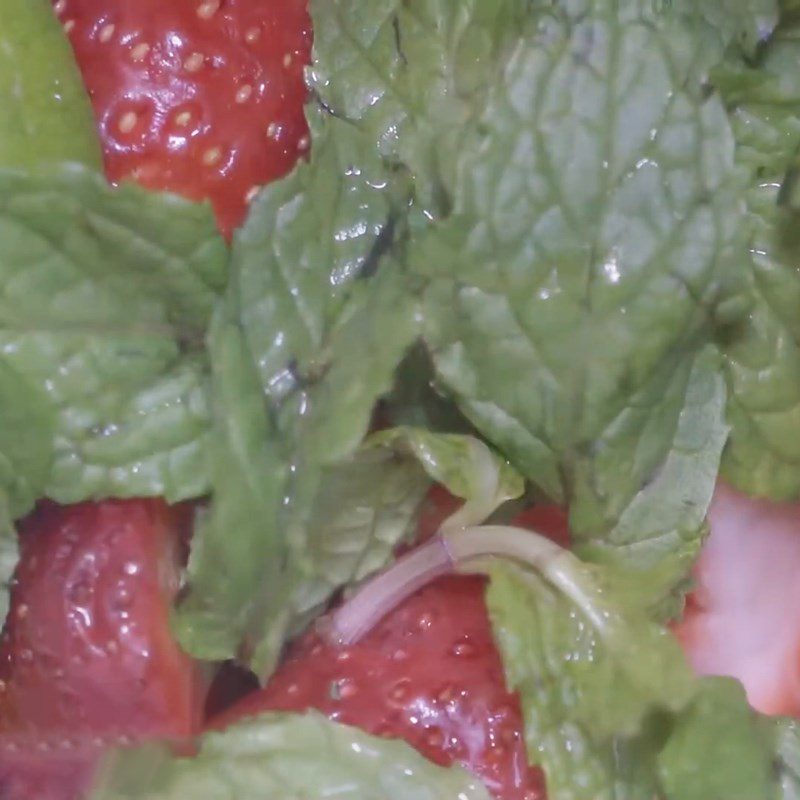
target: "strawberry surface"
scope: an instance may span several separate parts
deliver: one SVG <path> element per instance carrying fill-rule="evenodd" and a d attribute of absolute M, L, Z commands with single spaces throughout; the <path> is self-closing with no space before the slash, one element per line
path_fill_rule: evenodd
<path fill-rule="evenodd" d="M 675 629 L 693 667 L 698 673 L 733 676 L 742 682 L 752 705 L 763 713 L 800 716 L 800 616 L 796 610 L 800 605 L 800 509 L 799 503 L 776 503 L 747 497 L 721 484 L 717 489 L 710 513 L 711 534 L 695 569 L 696 589 L 689 599 L 685 616 Z"/>
<path fill-rule="evenodd" d="M 106 174 L 112 182 L 132 178 L 149 188 L 169 190 L 194 200 L 209 199 L 213 203 L 221 229 L 228 235 L 240 224 L 256 188 L 287 173 L 310 144 L 303 109 L 305 94 L 303 71 L 310 54 L 311 26 L 305 0 L 183 0 L 174 3 L 161 0 L 56 0 L 54 7 L 70 39 L 93 104 L 104 151 Z"/>
<path fill-rule="evenodd" d="M 528 765 L 523 741 L 521 713 L 518 698 L 506 689 L 502 665 L 494 643 L 483 596 L 485 583 L 480 577 L 449 577 L 431 584 L 398 607 L 359 643 L 342 649 L 326 643 L 314 632 L 302 638 L 264 689 L 250 696 L 214 721 L 214 727 L 223 727 L 240 718 L 268 710 L 299 711 L 318 709 L 333 719 L 377 735 L 405 740 L 430 760 L 442 765 L 460 764 L 478 776 L 499 800 L 539 800 L 544 797 L 542 774 Z"/>
<path fill-rule="evenodd" d="M 460 764 L 482 780 L 498 800 L 543 800 L 545 793 L 542 773 L 527 763 L 519 698 L 506 688 L 502 663 L 495 642 L 484 599 L 486 579 L 476 576 L 454 576 L 436 580 L 397 607 L 357 644 L 338 648 L 311 631 L 291 648 L 288 657 L 264 689 L 251 695 L 212 721 L 215 728 L 225 727 L 238 719 L 268 710 L 303 711 L 314 708 L 334 719 L 383 737 L 403 739 L 432 761 L 441 765 Z M 538 531 L 564 544 L 568 544 L 567 516 L 557 507 L 545 505 L 527 509 L 513 523 Z M 460 503 L 439 487 L 432 489 L 419 521 L 419 538 L 427 539 Z"/>
<path fill-rule="evenodd" d="M 191 735 L 199 722 L 201 686 L 195 666 L 179 649 L 169 630 L 169 611 L 178 588 L 189 510 L 170 507 L 158 499 L 79 504 L 66 507 L 45 503 L 21 525 L 20 541 L 21 557 L 14 579 L 9 615 L 0 645 L 0 797 L 10 800 L 77 797 L 97 750 L 109 743 L 166 737 L 179 739 Z"/>

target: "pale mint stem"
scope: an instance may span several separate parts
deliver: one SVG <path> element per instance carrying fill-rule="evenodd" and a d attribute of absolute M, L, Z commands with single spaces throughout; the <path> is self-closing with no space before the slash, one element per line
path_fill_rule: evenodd
<path fill-rule="evenodd" d="M 441 524 L 440 533 L 444 534 L 458 532 L 470 527 L 478 525 L 491 515 L 504 498 L 499 497 L 500 473 L 496 461 L 487 445 L 478 439 L 473 438 L 469 440 L 472 451 L 473 470 L 472 471 L 473 483 L 471 495 L 464 504 Z"/>
<path fill-rule="evenodd" d="M 386 571 L 372 579 L 330 616 L 324 626 L 324 636 L 343 646 L 355 643 L 375 626 L 383 617 L 404 600 L 438 577 L 464 569 L 485 571 L 491 558 L 500 558 L 513 561 L 535 570 L 582 608 L 600 628 L 604 620 L 597 620 L 593 604 L 581 585 L 582 563 L 571 553 L 540 534 L 528 530 L 507 526 L 479 526 L 461 530 L 444 532 L 400 559 Z"/>
<path fill-rule="evenodd" d="M 510 526 L 493 526 L 489 525 L 468 529 L 459 534 L 448 536 L 448 549 L 456 563 L 461 564 L 484 557 L 491 556 L 514 560 L 529 568 L 533 568 L 581 609 L 598 630 L 605 630 L 608 621 L 598 608 L 594 582 L 586 574 L 587 566 L 571 552 L 539 534 L 531 531 Z M 491 543 L 491 548 L 485 548 L 487 538 Z"/>
<path fill-rule="evenodd" d="M 324 635 L 333 642 L 343 646 L 356 642 L 372 629 L 385 615 L 405 599 L 433 580 L 453 571 L 454 565 L 444 537 L 438 536 L 399 559 L 388 569 L 369 581 L 324 622 L 321 629 Z"/>

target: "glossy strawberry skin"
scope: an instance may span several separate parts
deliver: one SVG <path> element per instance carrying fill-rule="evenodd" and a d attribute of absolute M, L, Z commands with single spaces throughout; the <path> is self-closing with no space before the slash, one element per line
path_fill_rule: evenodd
<path fill-rule="evenodd" d="M 151 734 L 181 737 L 192 733 L 198 713 L 194 667 L 172 638 L 167 619 L 178 585 L 185 511 L 172 509 L 159 500 L 90 502 L 68 507 L 45 504 L 20 526 L 21 559 L 15 575 L 10 613 L 0 648 L 0 732 L 80 737 Z"/>
<path fill-rule="evenodd" d="M 484 599 L 485 579 L 474 576 L 454 576 L 435 581 L 397 607 L 359 643 L 340 649 L 322 640 L 313 630 L 292 647 L 285 662 L 263 690 L 251 695 L 214 720 L 213 728 L 222 728 L 240 718 L 268 710 L 299 711 L 317 709 L 334 719 L 384 737 L 404 739 L 430 760 L 441 765 L 461 764 L 482 780 L 498 800 L 542 800 L 545 795 L 542 773 L 528 765 L 522 734 L 523 726 L 518 697 L 506 689 L 502 664 L 495 645 Z M 565 544 L 569 539 L 565 513 L 554 506 L 536 506 L 517 517 L 514 524 L 535 529 Z M 430 536 L 460 502 L 438 488 L 432 491 L 420 518 L 420 539 Z"/>
<path fill-rule="evenodd" d="M 218 729 L 238 719 L 267 710 L 298 711 L 317 709 L 333 719 L 376 735 L 405 740 L 431 761 L 442 765 L 461 764 L 482 779 L 498 800 L 539 800 L 544 797 L 541 774 L 527 765 L 518 699 L 505 688 L 502 665 L 494 644 L 484 602 L 484 580 L 477 577 L 450 577 L 431 584 L 397 608 L 358 644 L 340 649 L 330 645 L 313 633 L 302 638 L 264 689 L 245 699 L 213 722 Z"/>
<path fill-rule="evenodd" d="M 54 6 L 70 38 L 97 116 L 108 178 L 116 182 L 131 177 L 149 188 L 173 191 L 194 200 L 211 199 L 221 228 L 228 235 L 241 223 L 254 188 L 284 175 L 308 148 L 308 132 L 302 107 L 306 96 L 302 72 L 310 57 L 311 27 L 305 0 L 135 0 L 55 0 Z"/>
<path fill-rule="evenodd" d="M 5 800 L 85 800 L 91 787 L 93 774 L 101 752 L 101 748 L 88 746 L 79 750 L 68 750 L 63 746 L 44 752 L 40 741 L 20 739 L 5 741 L 0 735 L 0 799 Z"/>
<path fill-rule="evenodd" d="M 796 579 L 800 568 L 800 504 L 774 502 L 748 497 L 721 483 L 717 488 L 709 515 L 711 534 L 695 567 L 695 589 L 688 599 L 684 618 L 673 627 L 691 664 L 698 673 L 731 676 L 741 681 L 754 708 L 770 715 L 800 716 L 800 616 L 794 611 L 800 604 L 800 585 Z"/>
<path fill-rule="evenodd" d="M 159 499 L 89 503 L 66 507 L 44 502 L 20 527 L 21 557 L 12 587 L 11 607 L 0 647 L 0 796 L 5 800 L 75 800 L 83 795 L 97 758 L 107 744 L 165 737 L 180 738 L 193 734 L 200 723 L 202 685 L 196 667 L 178 648 L 169 631 L 169 613 L 177 588 L 191 514 L 189 507 L 170 508 Z"/>

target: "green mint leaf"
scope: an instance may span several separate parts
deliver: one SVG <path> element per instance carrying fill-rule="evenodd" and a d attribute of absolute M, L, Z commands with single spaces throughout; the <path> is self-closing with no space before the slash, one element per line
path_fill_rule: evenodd
<path fill-rule="evenodd" d="M 470 435 L 434 433 L 423 429 L 406 427 L 386 430 L 371 436 L 366 445 L 388 447 L 400 453 L 411 454 L 433 481 L 443 486 L 452 494 L 467 501 L 453 520 L 446 523 L 466 527 L 482 523 L 503 503 L 521 496 L 525 491 L 524 479 L 503 459 L 480 440 Z"/>
<path fill-rule="evenodd" d="M 779 20 L 779 0 L 702 0 L 698 1 L 686 0 L 686 11 L 697 13 L 716 31 L 724 45 L 733 44 L 750 58 L 754 55 L 758 47 L 770 37 Z"/>
<path fill-rule="evenodd" d="M 9 530 L 8 522 L 27 513 L 42 494 L 50 475 L 53 453 L 53 440 L 56 423 L 55 411 L 45 394 L 4 359 L 0 359 L 0 408 L 2 412 L 0 423 L 0 488 L 4 494 L 0 519 L 0 530 Z"/>
<path fill-rule="evenodd" d="M 315 61 L 309 73 L 311 89 L 334 115 L 358 126 L 386 160 L 406 165 L 415 175 L 418 193 L 437 205 L 437 177 L 445 168 L 439 143 L 443 127 L 454 134 L 480 108 L 492 73 L 491 65 L 498 60 L 531 11 L 526 0 L 381 0 L 367 4 L 357 0 L 318 0 L 311 4 L 315 33 Z"/>
<path fill-rule="evenodd" d="M 303 627 L 338 588 L 363 579 L 388 564 L 395 546 L 413 530 L 417 511 L 431 481 L 415 459 L 399 459 L 391 448 L 371 446 L 329 466 L 310 465 L 293 483 L 281 440 L 265 413 L 257 373 L 237 327 L 221 319 L 212 327 L 211 344 L 217 390 L 216 427 L 212 445 L 215 494 L 210 514 L 196 533 L 188 573 L 190 591 L 177 616 L 177 632 L 185 648 L 199 657 L 214 660 L 236 654 L 265 674 L 270 671 L 284 636 Z M 281 515 L 282 492 L 291 490 L 292 513 L 288 518 Z M 290 545 L 296 548 L 295 558 L 286 566 Z"/>
<path fill-rule="evenodd" d="M 51 443 L 53 467 L 43 492 L 65 503 L 96 496 L 166 495 L 171 501 L 197 495 L 208 489 L 202 441 L 209 427 L 203 339 L 213 304 L 226 279 L 227 252 L 208 208 L 130 186 L 113 189 L 99 176 L 75 165 L 40 176 L 7 171 L 0 172 L 0 339 L 5 362 L 47 399 L 56 417 Z"/>
<path fill-rule="evenodd" d="M 576 542 L 577 552 L 592 561 L 631 566 L 650 571 L 654 602 L 664 601 L 686 574 L 698 554 L 706 532 L 705 521 L 716 483 L 722 450 L 728 438 L 729 428 L 725 420 L 726 388 L 720 369 L 720 355 L 709 347 L 698 356 L 692 369 L 671 448 L 653 480 L 640 491 L 623 511 L 614 527 L 603 538 L 585 537 Z M 668 604 L 662 611 L 671 616 L 677 611 Z M 577 529 L 591 530 L 591 519 Z"/>
<path fill-rule="evenodd" d="M 386 168 L 357 129 L 313 108 L 308 112 L 314 140 L 310 163 L 299 165 L 289 177 L 266 188 L 254 203 L 248 221 L 238 233 L 234 246 L 235 293 L 241 305 L 241 322 L 259 369 L 264 389 L 271 402 L 279 403 L 297 390 L 295 372 L 320 374 L 323 368 L 312 369 L 333 328 L 344 317 L 343 310 L 356 283 L 368 284 L 363 274 L 374 272 L 382 255 L 401 232 L 396 219 L 406 196 L 402 188 L 395 192 Z"/>
<path fill-rule="evenodd" d="M 393 180 L 382 160 L 372 153 L 364 136 L 351 125 L 311 109 L 314 148 L 311 163 L 300 165 L 291 177 L 266 189 L 254 206 L 249 220 L 235 241 L 233 291 L 239 304 L 242 329 L 260 374 L 263 388 L 282 434 L 302 449 L 304 458 L 332 462 L 352 452 L 364 437 L 376 398 L 391 387 L 395 368 L 417 335 L 417 307 L 394 251 L 406 236 L 404 214 L 409 189 L 404 181 Z"/>
<path fill-rule="evenodd" d="M 800 302 L 800 281 L 796 269 L 800 240 L 797 233 L 800 216 L 788 201 L 795 178 L 800 137 L 800 84 L 795 66 L 800 55 L 800 27 L 790 25 L 780 27 L 762 56 L 758 70 L 730 60 L 714 77 L 730 106 L 737 144 L 736 157 L 750 183 L 746 196 L 752 260 L 746 264 L 751 309 L 745 323 L 733 329 L 724 341 L 730 398 L 728 416 L 733 429 L 723 463 L 723 472 L 728 480 L 749 493 L 780 499 L 800 497 L 800 329 L 797 312 Z"/>
<path fill-rule="evenodd" d="M 69 43 L 54 13 L 49 0 L 0 0 L 0 107 L 4 108 L 0 122 L 0 167 L 33 168 L 65 161 L 81 162 L 99 169 L 102 163 L 95 122 L 86 91 Z"/>
<path fill-rule="evenodd" d="M 312 108 L 313 157 L 285 180 L 264 190 L 235 241 L 227 309 L 216 325 L 210 341 L 217 409 L 211 460 L 219 465 L 213 481 L 214 501 L 208 524 L 202 527 L 190 562 L 188 595 L 176 618 L 181 641 L 195 656 L 219 658 L 237 654 L 264 676 L 271 670 L 288 629 L 338 586 L 339 575 L 358 579 L 363 547 L 371 564 L 381 561 L 387 547 L 372 549 L 380 539 L 392 540 L 406 529 L 406 523 L 372 530 L 370 520 L 381 520 L 385 498 L 375 485 L 364 492 L 367 509 L 344 505 L 339 516 L 331 516 L 328 487 L 359 465 L 352 460 L 368 430 L 376 400 L 391 388 L 395 370 L 418 335 L 418 305 L 397 255 L 406 235 L 402 210 L 409 198 L 403 181 L 394 180 L 357 128 Z M 399 519 L 409 515 L 417 489 L 401 480 Z M 356 548 L 343 567 L 325 557 L 339 546 Z M 353 523 L 357 515 L 367 524 Z"/>
<path fill-rule="evenodd" d="M 794 719 L 779 719 L 771 722 L 774 726 L 773 733 L 775 745 L 775 756 L 773 762 L 773 767 L 775 778 L 775 800 L 798 800 L 800 796 L 800 724 Z"/>
<path fill-rule="evenodd" d="M 2 412 L 0 423 L 0 621 L 4 621 L 8 612 L 10 585 L 18 559 L 17 533 L 13 522 L 32 509 L 35 502 L 43 493 L 50 474 L 53 452 L 53 438 L 55 427 L 55 411 L 44 393 L 31 384 L 25 377 L 7 363 L 5 359 L 0 358 L 0 408 Z"/>
<path fill-rule="evenodd" d="M 443 434 L 407 427 L 386 430 L 369 436 L 354 455 L 322 470 L 301 521 L 307 555 L 305 577 L 295 592 L 295 628 L 301 627 L 320 610 L 338 588 L 352 585 L 379 571 L 391 561 L 396 546 L 416 533 L 418 513 L 427 492 L 433 482 L 444 485 L 452 494 L 465 500 L 464 505 L 443 525 L 458 529 L 481 523 L 502 504 L 521 495 L 525 484 L 506 462 L 475 437 L 465 435 Z M 296 497 L 294 506 L 303 508 Z"/>
<path fill-rule="evenodd" d="M 165 750 L 152 747 L 114 754 L 104 765 L 90 800 L 180 800 L 190 797 L 194 800 L 262 800 L 269 797 L 293 797 L 316 800 L 333 797 L 352 800 L 489 800 L 488 791 L 460 768 L 443 768 L 431 763 L 402 741 L 380 739 L 353 728 L 345 727 L 318 715 L 266 714 L 238 724 L 221 733 L 208 733 L 201 739 L 199 754 L 191 759 L 171 757 Z"/>
<path fill-rule="evenodd" d="M 282 431 L 296 449 L 295 459 L 329 464 L 352 453 L 367 434 L 376 400 L 391 389 L 395 370 L 419 334 L 418 303 L 410 289 L 400 263 L 385 255 L 380 268 L 382 272 L 367 282 L 355 284 L 339 318 L 329 331 L 316 358 L 295 361 L 300 381 L 293 395 L 286 398 L 279 408 L 279 422 Z"/>
<path fill-rule="evenodd" d="M 711 678 L 702 681 L 696 698 L 691 707 L 675 721 L 669 740 L 658 756 L 658 768 L 663 794 L 666 800 L 708 800 L 713 797 L 729 800 L 751 800 L 772 798 L 770 741 L 766 734 L 766 729 L 749 706 L 742 686 L 732 679 Z"/>
<path fill-rule="evenodd" d="M 285 605 L 286 586 L 282 566 L 288 552 L 277 523 L 286 468 L 274 428 L 265 412 L 262 391 L 254 365 L 229 303 L 222 303 L 214 317 L 208 339 L 213 375 L 213 425 L 208 450 L 214 495 L 211 510 L 200 520 L 193 541 L 187 573 L 189 592 L 176 614 L 175 629 L 182 646 L 195 657 L 218 661 L 236 655 L 247 661 L 256 645 L 249 634 L 266 613 L 278 628 L 288 623 L 285 609 L 281 617 L 274 609 Z"/>
<path fill-rule="evenodd" d="M 536 35 L 523 37 L 489 99 L 485 111 L 461 152 L 453 214 L 411 244 L 410 264 L 429 284 L 425 299 L 426 333 L 441 383 L 449 389 L 470 421 L 523 473 L 557 501 L 570 500 L 577 536 L 601 536 L 611 530 L 634 497 L 659 473 L 672 446 L 696 356 L 712 336 L 715 310 L 740 287 L 728 283 L 742 218 L 735 189 L 731 130 L 722 105 L 686 79 L 686 64 L 671 48 L 672 30 L 631 14 L 629 5 L 596 1 L 576 20 L 558 13 L 540 20 Z"/>
<path fill-rule="evenodd" d="M 588 566 L 569 556 L 563 569 L 580 602 L 567 598 L 540 577 L 502 566 L 493 571 L 487 595 L 487 603 L 510 686 L 520 693 L 529 759 L 544 768 L 550 793 L 565 800 L 593 800 L 618 797 L 653 798 L 656 780 L 650 763 L 663 736 L 658 717 L 683 709 L 693 695 L 693 679 L 678 646 L 670 633 L 648 620 L 640 598 L 649 592 L 644 575 L 621 575 L 606 568 Z"/>
<path fill-rule="evenodd" d="M 390 447 L 378 446 L 369 441 L 350 457 L 317 472 L 318 480 L 313 486 L 308 508 L 297 521 L 306 550 L 302 573 L 293 592 L 293 630 L 301 630 L 326 605 L 337 589 L 357 583 L 384 568 L 392 559 L 395 547 L 415 534 L 418 513 L 432 481 L 417 460 L 405 453 L 400 455 Z"/>
<path fill-rule="evenodd" d="M 170 347 L 159 351 L 142 348 L 139 341 L 127 339 L 95 349 L 84 337 L 63 341 L 63 347 L 48 353 L 54 362 L 75 365 L 75 372 L 53 382 L 54 387 L 64 392 L 60 407 L 55 459 L 46 494 L 63 503 L 75 502 L 92 497 L 164 496 L 171 502 L 202 496 L 209 490 L 206 450 L 210 425 L 208 390 L 208 368 L 204 354 L 187 356 Z M 53 373 L 35 372 L 45 382 Z M 36 359 L 41 351 L 31 350 Z M 88 395 L 93 386 L 96 394 Z"/>
<path fill-rule="evenodd" d="M 5 623 L 10 607 L 10 594 L 13 577 L 19 560 L 19 554 L 17 533 L 12 524 L 6 508 L 2 508 L 0 520 L 0 556 L 0 619 Z M 0 493 L 0 506 L 7 506 L 6 498 Z"/>

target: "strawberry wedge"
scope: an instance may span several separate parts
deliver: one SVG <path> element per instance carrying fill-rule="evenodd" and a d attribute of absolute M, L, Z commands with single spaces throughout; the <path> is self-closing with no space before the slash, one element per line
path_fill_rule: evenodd
<path fill-rule="evenodd" d="M 97 754 L 107 745 L 156 738 L 184 738 L 196 731 L 201 711 L 201 683 L 195 665 L 177 648 L 168 626 L 170 607 L 177 591 L 188 520 L 187 508 L 170 508 L 160 500 L 85 503 L 67 508 L 45 503 L 21 527 L 21 559 L 15 575 L 10 613 L 0 648 L 0 792 L 4 800 L 69 800 L 80 795 Z"/>
<path fill-rule="evenodd" d="M 675 629 L 694 668 L 701 674 L 728 675 L 739 679 L 745 686 L 751 705 L 767 714 L 800 715 L 800 581 L 800 504 L 776 503 L 749 498 L 721 484 L 717 490 L 710 514 L 711 534 L 696 568 L 697 589 L 690 598 L 684 620 Z"/>

